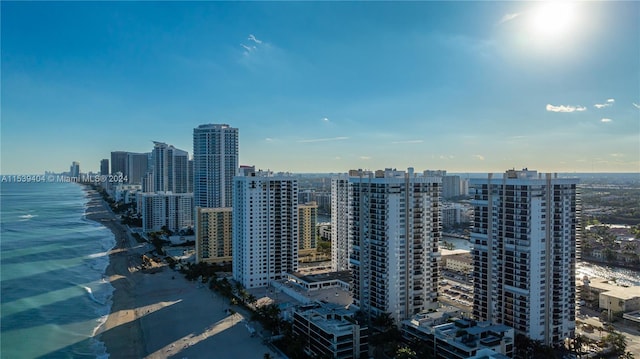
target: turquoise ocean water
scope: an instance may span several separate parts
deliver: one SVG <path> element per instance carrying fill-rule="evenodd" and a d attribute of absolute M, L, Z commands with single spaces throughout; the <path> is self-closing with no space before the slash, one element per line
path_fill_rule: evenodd
<path fill-rule="evenodd" d="M 110 310 L 113 287 L 105 280 L 104 273 L 109 261 L 107 253 L 115 244 L 114 236 L 108 229 L 97 223 L 86 219 L 85 214 L 88 199 L 82 186 L 74 183 L 2 183 L 0 189 L 0 290 L 0 358 L 107 358 L 103 343 L 93 339 L 94 332 L 104 321 Z"/>

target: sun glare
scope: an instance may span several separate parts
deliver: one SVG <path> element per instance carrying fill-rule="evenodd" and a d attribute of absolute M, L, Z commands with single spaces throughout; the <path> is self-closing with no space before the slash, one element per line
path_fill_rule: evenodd
<path fill-rule="evenodd" d="M 576 10 L 574 4 L 570 2 L 558 1 L 550 1 L 539 4 L 537 8 L 533 10 L 530 14 L 531 29 L 534 35 L 546 40 L 558 39 L 567 35 L 572 28 L 576 20 Z"/>

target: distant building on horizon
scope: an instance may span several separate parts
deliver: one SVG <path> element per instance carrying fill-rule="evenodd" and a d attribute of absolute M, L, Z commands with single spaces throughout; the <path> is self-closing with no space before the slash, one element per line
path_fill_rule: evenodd
<path fill-rule="evenodd" d="M 286 278 L 287 273 L 297 272 L 298 266 L 298 179 L 289 175 L 259 171 L 246 176 L 241 174 L 233 179 L 233 212 L 232 216 L 233 254 L 233 278 L 246 288 L 267 287 L 272 281 Z"/>
<path fill-rule="evenodd" d="M 109 160 L 107 159 L 102 159 L 100 162 L 100 175 L 109 175 Z"/>
<path fill-rule="evenodd" d="M 70 177 L 79 178 L 80 176 L 80 163 L 76 161 L 73 161 L 70 167 Z"/>
<path fill-rule="evenodd" d="M 142 180 L 144 176 L 149 170 L 149 161 L 150 153 L 139 153 L 127 152 L 127 182 L 130 184 L 135 184 L 137 185 L 142 184 Z"/>
<path fill-rule="evenodd" d="M 124 151 L 111 151 L 111 174 L 122 173 L 123 176 L 127 176 L 128 174 L 127 162 L 128 152 Z"/>
<path fill-rule="evenodd" d="M 474 274 L 474 303 L 473 314 L 476 319 L 508 325 L 533 340 L 540 340 L 546 345 L 561 343 L 565 338 L 575 336 L 575 304 L 576 298 L 575 275 L 579 222 L 579 202 L 577 190 L 578 179 L 560 178 L 551 174 L 540 175 L 535 171 L 524 169 L 520 171 L 509 170 L 500 178 L 495 178 L 490 173 L 487 179 L 471 179 L 471 187 L 474 198 L 471 202 L 475 209 L 471 238 L 473 244 Z"/>
<path fill-rule="evenodd" d="M 152 153 L 153 163 L 152 171 L 153 175 L 153 182 L 154 192 L 188 193 L 188 183 L 190 175 L 188 171 L 188 152 L 178 149 L 171 145 L 161 142 L 154 141 L 154 148 Z"/>
<path fill-rule="evenodd" d="M 440 178 L 421 175 L 409 168 L 407 172 L 389 169 L 373 171 L 351 170 L 348 176 L 334 179 L 332 185 L 333 197 L 332 228 L 336 254 L 332 254 L 332 267 L 343 270 L 346 257 L 353 277 L 352 290 L 354 305 L 370 317 L 389 313 L 396 323 L 424 310 L 433 309 L 437 306 L 438 263 L 439 258 L 438 243 L 441 235 L 440 212 Z"/>

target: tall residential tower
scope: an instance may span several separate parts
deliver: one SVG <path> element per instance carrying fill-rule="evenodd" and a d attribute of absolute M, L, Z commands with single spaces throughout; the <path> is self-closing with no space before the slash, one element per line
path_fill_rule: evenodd
<path fill-rule="evenodd" d="M 539 175 L 535 172 L 525 169 L 521 171 L 509 170 L 500 178 L 495 178 L 490 174 L 487 179 L 471 179 L 471 188 L 474 195 L 473 205 L 475 210 L 471 238 L 473 243 L 474 275 L 474 316 L 479 320 L 489 320 L 513 327 L 517 332 L 548 345 L 559 343 L 565 338 L 573 336 L 575 328 L 575 272 L 579 223 L 578 210 L 577 179 L 559 178 L 551 174 Z"/>
<path fill-rule="evenodd" d="M 288 175 L 260 171 L 234 177 L 233 226 L 232 230 L 233 242 L 233 278 L 246 288 L 265 287 L 273 280 L 283 279 L 287 273 L 298 271 L 298 184 L 297 179 Z"/>
<path fill-rule="evenodd" d="M 238 146 L 238 129 L 225 124 L 203 124 L 193 130 L 193 170 L 194 178 L 193 182 L 194 202 L 196 207 L 215 208 L 232 207 L 232 198 L 233 178 L 238 170 L 239 165 Z"/>
<path fill-rule="evenodd" d="M 333 198 L 338 201 L 332 205 L 337 212 L 332 215 L 332 223 L 338 225 L 334 239 L 338 251 L 348 251 L 350 268 L 353 276 L 352 291 L 355 305 L 368 315 L 373 316 L 388 313 L 397 323 L 417 313 L 437 306 L 438 261 L 439 257 L 438 244 L 441 232 L 439 207 L 440 203 L 440 178 L 415 174 L 411 168 L 407 172 L 388 169 L 381 171 L 350 171 L 348 178 L 335 179 L 333 183 Z M 343 269 L 345 252 L 334 255 L 335 269 Z"/>
<path fill-rule="evenodd" d="M 193 175 L 192 187 L 194 195 L 196 230 L 196 262 L 226 262 L 232 259 L 232 244 L 231 240 L 232 232 L 232 202 L 233 178 L 238 170 L 238 129 L 225 124 L 203 124 L 193 130 L 193 159 L 190 163 Z"/>

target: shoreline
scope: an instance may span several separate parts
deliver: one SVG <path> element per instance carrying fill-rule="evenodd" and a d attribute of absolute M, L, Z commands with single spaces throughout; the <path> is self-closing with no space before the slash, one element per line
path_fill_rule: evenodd
<path fill-rule="evenodd" d="M 128 235 L 125 228 L 118 221 L 116 217 L 99 193 L 88 186 L 84 187 L 89 199 L 85 213 L 86 219 L 93 221 L 108 228 L 114 235 L 115 243 L 114 247 L 108 251 L 109 263 L 105 271 L 104 276 L 114 288 L 111 298 L 111 308 L 106 320 L 95 330 L 93 338 L 105 344 L 107 354 L 113 358 L 142 358 L 144 351 L 144 338 L 135 304 L 135 294 L 133 290 L 136 281 L 135 272 L 130 271 L 130 262 L 135 259 L 135 253 L 128 253 L 133 249 L 129 247 Z"/>
<path fill-rule="evenodd" d="M 105 276 L 114 288 L 111 310 L 106 320 L 98 329 L 93 338 L 103 343 L 110 358 L 135 358 L 162 359 L 170 357 L 197 359 L 210 357 L 260 359 L 268 352 L 273 358 L 278 355 L 263 343 L 260 335 L 252 335 L 249 327 L 260 328 L 259 324 L 252 321 L 249 313 L 230 313 L 228 300 L 201 283 L 186 280 L 183 275 L 173 270 L 163 261 L 157 261 L 152 254 L 143 264 L 142 256 L 152 250 L 150 244 L 137 242 L 119 222 L 99 193 L 85 186 L 89 200 L 86 211 L 86 218 L 102 224 L 113 232 L 117 243 L 108 253 L 110 262 L 105 272 Z"/>

